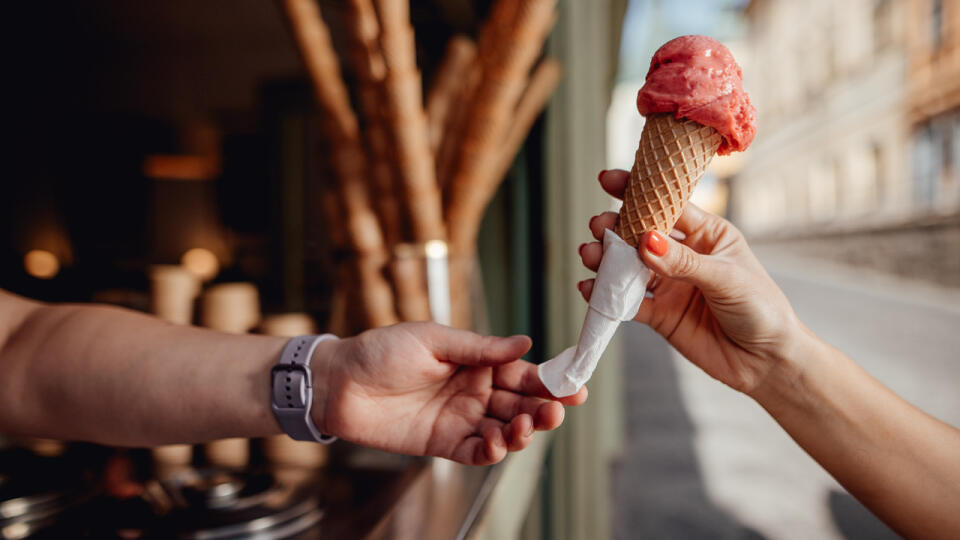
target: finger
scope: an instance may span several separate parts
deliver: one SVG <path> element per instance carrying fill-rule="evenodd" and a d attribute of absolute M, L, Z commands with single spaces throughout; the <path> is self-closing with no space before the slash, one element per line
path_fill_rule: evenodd
<path fill-rule="evenodd" d="M 582 243 L 579 249 L 579 253 L 584 266 L 595 272 L 599 267 L 603 254 L 603 250 L 602 245 L 598 242 Z"/>
<path fill-rule="evenodd" d="M 508 337 L 483 336 L 469 331 L 456 329 L 431 323 L 421 323 L 428 327 L 429 331 L 425 333 L 428 344 L 434 354 L 441 360 L 461 365 L 478 366 L 493 366 L 513 361 L 523 356 L 530 348 L 532 343 L 529 337 L 520 335 Z"/>
<path fill-rule="evenodd" d="M 683 207 L 683 211 L 674 226 L 675 229 L 680 231 L 687 235 L 689 235 L 701 228 L 708 222 L 709 218 L 712 214 L 709 214 L 695 204 L 688 201 Z"/>
<path fill-rule="evenodd" d="M 555 398 L 543 384 L 538 375 L 536 365 L 523 360 L 518 361 L 497 367 L 494 372 L 494 386 L 500 389 L 507 390 L 515 393 L 557 401 L 565 405 L 578 405 L 584 402 L 588 393 L 584 387 L 576 394 L 562 398 Z"/>
<path fill-rule="evenodd" d="M 642 302 L 637 313 L 632 320 L 644 324 L 649 325 L 652 319 L 655 301 L 654 298 L 645 298 Z"/>
<path fill-rule="evenodd" d="M 491 418 L 484 418 L 480 420 L 479 431 L 484 441 L 482 451 L 478 457 L 479 465 L 486 465 L 496 463 L 502 460 L 505 456 L 507 452 L 507 443 L 504 436 L 504 423 Z"/>
<path fill-rule="evenodd" d="M 598 179 L 603 189 L 612 196 L 618 199 L 622 199 L 629 177 L 629 172 L 624 170 L 614 169 L 612 170 L 605 170 L 600 173 Z"/>
<path fill-rule="evenodd" d="M 484 437 L 480 435 L 472 435 L 465 438 L 454 448 L 452 453 L 448 456 L 441 456 L 466 465 L 485 465 L 484 461 L 489 460 L 486 456 L 485 443 Z"/>
<path fill-rule="evenodd" d="M 470 465 L 488 465 L 499 462 L 507 454 L 507 445 L 503 433 L 505 424 L 493 418 L 484 417 L 478 422 L 474 434 L 464 438 L 454 449 L 449 458 L 458 462 Z"/>
<path fill-rule="evenodd" d="M 590 220 L 588 225 L 595 239 L 602 242 L 606 229 L 615 230 L 619 214 L 609 211 L 592 217 Z"/>
<path fill-rule="evenodd" d="M 576 394 L 560 398 L 551 397 L 560 403 L 567 406 L 575 406 L 580 405 L 586 401 L 588 396 L 588 391 L 586 386 L 582 386 Z"/>
<path fill-rule="evenodd" d="M 463 464 L 481 466 L 490 465 L 501 461 L 507 452 L 506 443 L 503 438 L 501 427 L 487 426 L 482 434 L 466 437 L 460 442 L 449 456 L 442 456 Z"/>
<path fill-rule="evenodd" d="M 519 415 L 529 415 L 533 421 L 533 428 L 537 430 L 553 430 L 561 424 L 564 416 L 563 406 L 554 401 L 548 401 L 538 398 L 526 396 L 505 390 L 495 389 L 492 394 L 488 404 L 487 414 L 506 422 L 511 421 Z"/>
<path fill-rule="evenodd" d="M 731 223 L 717 215 L 707 212 L 693 204 L 688 202 L 684 207 L 683 211 L 675 226 L 675 231 L 680 231 L 685 237 L 677 239 L 697 251 L 703 253 L 710 253 L 724 236 L 732 233 L 736 233 L 736 229 Z"/>
<path fill-rule="evenodd" d="M 698 253 L 689 247 L 657 232 L 653 231 L 644 234 L 641 243 L 641 256 L 649 268 L 656 274 L 691 284 L 698 288 L 707 296 L 721 294 L 732 286 L 735 275 L 733 267 L 711 256 Z"/>
<path fill-rule="evenodd" d="M 576 394 L 562 398 L 559 401 L 561 404 L 569 406 L 575 406 L 583 404 L 587 400 L 588 396 L 588 389 L 586 385 L 585 385 L 580 388 Z"/>
<path fill-rule="evenodd" d="M 533 424 L 533 420 L 530 415 L 523 414 L 514 418 L 508 425 L 503 428 L 503 435 L 506 442 L 506 446 L 507 450 L 513 452 L 522 450 L 532 442 L 535 431 Z"/>
<path fill-rule="evenodd" d="M 577 287 L 584 299 L 589 302 L 592 292 L 593 286 L 594 288 L 595 279 L 592 278 L 578 282 Z"/>

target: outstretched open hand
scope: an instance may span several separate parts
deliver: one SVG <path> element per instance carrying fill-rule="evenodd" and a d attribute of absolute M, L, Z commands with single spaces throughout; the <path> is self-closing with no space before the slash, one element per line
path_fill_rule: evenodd
<path fill-rule="evenodd" d="M 526 335 L 503 338 L 484 336 L 431 323 L 405 323 L 365 332 L 353 338 L 321 343 L 314 358 L 315 388 L 314 418 L 320 430 L 363 445 L 398 453 L 444 457 L 466 464 L 485 465 L 499 462 L 509 452 L 524 449 L 532 440 L 535 430 L 553 430 L 561 424 L 564 414 L 563 405 L 578 405 L 586 400 L 586 387 L 575 395 L 559 400 L 553 398 L 539 380 L 535 365 L 519 358 L 529 350 L 531 343 Z"/>
<path fill-rule="evenodd" d="M 680 241 L 650 232 L 645 234 L 638 249 L 645 263 L 655 275 L 648 287 L 653 296 L 642 303 L 635 320 L 650 326 L 664 337 L 683 355 L 715 378 L 738 390 L 749 393 L 761 382 L 775 362 L 794 342 L 800 324 L 787 300 L 750 250 L 740 232 L 729 222 L 688 203 L 671 236 L 680 237 Z M 605 229 L 614 229 L 618 215 L 612 211 L 592 217 L 589 226 L 597 241 L 581 245 L 580 253 L 584 266 L 596 272 L 602 257 L 602 238 Z M 622 198 L 629 174 L 621 169 L 602 172 L 599 178 L 602 188 L 614 197 Z M 592 279 L 577 284 L 581 293 L 588 301 L 594 285 Z"/>

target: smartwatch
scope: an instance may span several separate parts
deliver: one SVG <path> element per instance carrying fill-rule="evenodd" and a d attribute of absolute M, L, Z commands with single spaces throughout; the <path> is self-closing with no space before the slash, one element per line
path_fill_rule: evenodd
<path fill-rule="evenodd" d="M 295 440 L 318 442 L 328 444 L 336 440 L 334 436 L 322 434 L 317 428 L 311 417 L 311 411 L 313 399 L 312 374 L 309 366 L 314 352 L 319 343 L 326 340 L 335 340 L 339 338 L 331 334 L 322 335 L 304 335 L 293 338 L 284 347 L 279 361 L 271 370 L 271 405 L 273 413 L 284 432 Z"/>

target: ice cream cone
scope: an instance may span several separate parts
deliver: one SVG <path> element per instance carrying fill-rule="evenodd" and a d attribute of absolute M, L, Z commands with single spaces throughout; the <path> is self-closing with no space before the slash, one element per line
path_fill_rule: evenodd
<path fill-rule="evenodd" d="M 691 193 L 710 162 L 721 142 L 721 137 L 715 129 L 686 119 L 677 119 L 671 114 L 656 114 L 647 116 L 634 163 L 626 189 L 616 233 L 628 243 L 637 247 L 644 232 L 656 230 L 666 235 L 671 231 Z"/>

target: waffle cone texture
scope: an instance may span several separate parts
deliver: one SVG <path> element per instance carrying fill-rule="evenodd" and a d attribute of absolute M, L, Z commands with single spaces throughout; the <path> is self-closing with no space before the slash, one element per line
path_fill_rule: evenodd
<path fill-rule="evenodd" d="M 624 202 L 621 208 L 616 233 L 632 246 L 638 246 L 644 233 L 654 230 L 667 235 L 673 228 L 698 181 L 705 171 L 721 142 L 721 137 L 715 129 L 686 119 L 677 119 L 671 114 L 656 114 L 647 117 L 642 133 L 634 164 L 624 195 Z"/>

